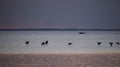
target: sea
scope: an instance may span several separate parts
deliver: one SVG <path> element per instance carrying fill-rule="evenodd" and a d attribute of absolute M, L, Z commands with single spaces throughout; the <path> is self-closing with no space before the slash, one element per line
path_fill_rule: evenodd
<path fill-rule="evenodd" d="M 88 53 L 120 53 L 120 30 L 113 30 L 95 29 L 61 29 L 6 29 L 8 30 L 4 29 L 6 30 L 0 30 L 0 54 L 50 54 L 54 53 L 63 54 L 71 54 Z"/>

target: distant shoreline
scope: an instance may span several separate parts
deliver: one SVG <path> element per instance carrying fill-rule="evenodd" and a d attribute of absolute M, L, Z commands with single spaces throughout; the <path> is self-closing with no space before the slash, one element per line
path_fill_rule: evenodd
<path fill-rule="evenodd" d="M 0 29 L 0 31 L 120 31 L 120 29 L 65 29 L 53 28 L 45 28 L 41 29 L 43 28 L 39 29 L 34 29 L 28 28 L 30 29 Z"/>

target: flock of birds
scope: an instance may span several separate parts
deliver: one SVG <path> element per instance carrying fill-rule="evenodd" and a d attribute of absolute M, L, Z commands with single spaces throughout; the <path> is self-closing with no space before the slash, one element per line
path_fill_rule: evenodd
<path fill-rule="evenodd" d="M 112 47 L 114 43 L 113 42 L 109 42 L 110 47 Z M 101 45 L 103 43 L 101 42 L 97 42 L 98 45 Z M 117 41 L 115 44 L 120 45 L 119 41 L 118 43 Z"/>
<path fill-rule="evenodd" d="M 48 45 L 49 41 L 47 40 L 43 42 L 42 41 L 41 46 L 45 46 Z M 110 47 L 111 47 L 115 44 L 120 45 L 120 42 L 112 43 L 114 42 L 109 42 Z M 29 40 L 26 40 L 25 44 L 28 45 L 30 43 Z M 100 46 L 102 45 L 102 42 L 97 42 L 97 45 Z M 68 45 L 69 46 L 73 45 L 73 43 L 71 42 L 69 42 Z M 84 32 L 77 32 L 80 34 L 87 34 Z"/>
<path fill-rule="evenodd" d="M 47 46 L 49 43 L 49 41 L 47 40 L 43 42 L 41 42 L 41 46 Z M 120 42 L 112 43 L 114 42 L 109 42 L 110 47 L 114 46 L 112 45 L 115 44 L 120 45 Z M 29 45 L 30 41 L 29 43 L 29 40 L 26 40 L 25 44 L 28 45 Z M 97 42 L 97 45 L 101 46 L 102 44 L 102 42 Z M 71 42 L 69 42 L 68 45 L 69 46 L 73 45 L 73 43 Z"/>

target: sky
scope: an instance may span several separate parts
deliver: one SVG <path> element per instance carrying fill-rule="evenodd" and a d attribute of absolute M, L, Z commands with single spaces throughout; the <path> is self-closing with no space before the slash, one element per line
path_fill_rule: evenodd
<path fill-rule="evenodd" d="M 49 28 L 58 28 L 63 29 L 67 28 L 67 29 L 71 28 L 82 29 L 120 29 L 120 0 L 0 0 L 0 29 L 26 29 L 33 28 L 31 29 Z"/>

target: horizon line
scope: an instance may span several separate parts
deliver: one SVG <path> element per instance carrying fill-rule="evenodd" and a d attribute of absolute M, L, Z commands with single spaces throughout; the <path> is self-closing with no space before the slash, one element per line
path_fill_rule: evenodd
<path fill-rule="evenodd" d="M 84 29 L 70 28 L 62 28 L 64 29 L 60 28 L 24 28 L 26 29 L 22 28 L 17 28 L 19 29 L 0 29 L 0 31 L 120 31 L 120 29 Z"/>

